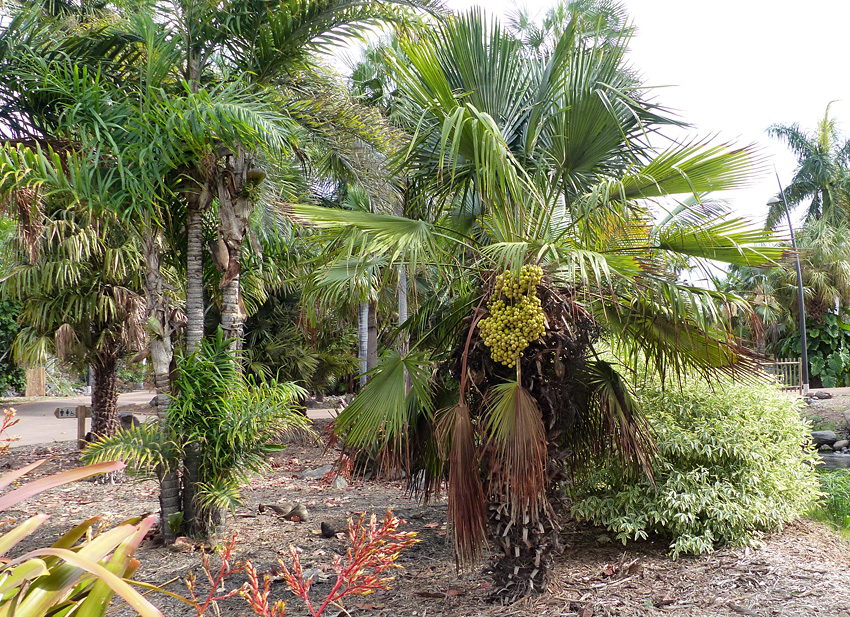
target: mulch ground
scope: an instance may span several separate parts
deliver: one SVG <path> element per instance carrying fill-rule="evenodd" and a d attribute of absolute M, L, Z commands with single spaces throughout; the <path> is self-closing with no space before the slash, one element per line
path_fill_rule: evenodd
<path fill-rule="evenodd" d="M 402 565 L 392 590 L 345 600 L 344 611 L 332 607 L 325 615 L 434 617 L 461 616 L 691 616 L 811 616 L 850 617 L 850 545 L 822 524 L 801 520 L 763 538 L 757 548 L 723 548 L 707 556 L 670 560 L 664 542 L 636 542 L 625 547 L 611 540 L 603 530 L 573 523 L 563 533 L 564 553 L 559 556 L 549 592 L 505 607 L 487 602 L 493 591 L 484 565 L 474 571 L 457 574 L 447 538 L 445 502 L 422 505 L 405 497 L 400 482 L 354 479 L 346 489 L 335 489 L 323 480 L 302 480 L 300 472 L 333 462 L 336 456 L 312 445 L 293 444 L 274 459 L 271 473 L 254 479 L 244 493 L 245 504 L 228 519 L 224 536 L 238 534 L 237 558 L 250 559 L 261 573 L 272 570 L 280 558 L 288 560 L 288 546 L 297 546 L 304 568 L 317 568 L 333 575 L 331 565 L 334 553 L 344 554 L 347 545 L 342 536 L 327 540 L 317 532 L 322 521 L 343 529 L 348 518 L 362 513 L 382 515 L 388 508 L 407 521 L 405 528 L 417 532 L 421 542 L 405 552 L 398 562 Z M 107 525 L 115 525 L 130 517 L 158 510 L 157 488 L 154 482 L 134 483 L 127 481 L 112 485 L 82 482 L 46 492 L 3 514 L 4 527 L 35 512 L 48 512 L 52 517 L 20 550 L 48 544 L 74 525 L 92 516 L 102 516 Z M 201 550 L 174 551 L 147 540 L 136 554 L 142 564 L 135 578 L 185 593 L 184 577 L 192 570 L 200 574 Z M 0 458 L 2 470 L 17 468 L 39 458 L 54 457 L 30 478 L 77 466 L 78 452 L 71 443 L 17 448 Z M 301 523 L 282 520 L 267 508 L 260 514 L 258 505 L 297 502 L 307 505 L 310 519 Z M 279 579 L 272 584 L 273 598 L 286 599 L 288 616 L 306 615 L 302 604 Z M 183 605 L 165 595 L 150 598 L 168 616 L 195 615 Z M 246 603 L 236 598 L 221 603 L 221 614 L 229 616 L 251 615 Z M 317 598 L 330 590 L 328 583 L 313 587 Z M 126 607 L 118 607 L 111 615 L 133 615 Z M 238 587 L 245 579 L 237 574 L 228 586 Z"/>

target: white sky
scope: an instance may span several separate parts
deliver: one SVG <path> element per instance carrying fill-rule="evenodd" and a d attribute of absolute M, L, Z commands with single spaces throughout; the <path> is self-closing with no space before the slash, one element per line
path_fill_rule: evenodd
<path fill-rule="evenodd" d="M 696 137 L 716 136 L 717 140 L 743 145 L 756 143 L 768 157 L 770 165 L 775 165 L 783 184 L 789 183 L 796 161 L 783 144 L 766 136 L 765 129 L 773 123 L 799 123 L 805 131 L 814 130 L 830 101 L 838 101 L 832 105 L 830 115 L 838 119 L 840 133 L 850 136 L 850 80 L 847 76 L 847 25 L 850 21 L 850 3 L 843 0 L 808 0 L 804 2 L 785 0 L 623 0 L 638 32 L 631 42 L 630 62 L 643 74 L 646 86 L 666 86 L 655 91 L 656 101 L 679 112 L 683 119 L 695 126 L 689 134 Z M 723 196 L 735 203 L 739 213 L 755 220 L 763 219 L 768 199 L 778 191 L 772 168 L 755 180 L 752 187 Z M 542 14 L 555 0 L 528 0 L 519 3 L 508 0 L 445 0 L 446 6 L 457 11 L 481 4 L 489 11 L 503 17 L 521 6 Z"/>

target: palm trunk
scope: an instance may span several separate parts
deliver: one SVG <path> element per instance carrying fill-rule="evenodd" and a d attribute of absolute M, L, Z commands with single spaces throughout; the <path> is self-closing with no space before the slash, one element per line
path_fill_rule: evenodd
<path fill-rule="evenodd" d="M 399 355 L 406 356 L 409 351 L 409 334 L 407 330 L 402 329 L 402 325 L 408 320 L 408 295 L 406 265 L 399 265 L 398 296 L 398 322 L 399 328 L 398 349 Z M 411 387 L 409 375 L 405 367 L 405 386 L 406 392 L 409 392 Z"/>
<path fill-rule="evenodd" d="M 204 183 L 199 191 L 191 193 L 188 197 L 187 228 L 186 305 L 187 324 L 186 329 L 186 351 L 191 353 L 197 350 L 204 334 L 203 267 L 203 216 L 213 198 L 209 183 Z"/>
<path fill-rule="evenodd" d="M 377 303 L 373 301 L 368 304 L 368 342 L 367 365 L 367 369 L 371 370 L 376 367 L 378 358 L 378 337 L 377 314 Z"/>
<path fill-rule="evenodd" d="M 94 377 L 94 382 L 91 395 L 92 421 L 91 433 L 99 437 L 112 437 L 118 432 L 120 425 L 118 414 L 117 365 L 117 355 L 110 351 L 105 351 L 93 357 L 92 362 Z"/>
<path fill-rule="evenodd" d="M 228 261 L 218 265 L 222 273 L 221 286 L 222 294 L 221 325 L 227 338 L 233 339 L 231 349 L 240 349 L 244 318 L 239 295 L 239 285 L 242 247 L 254 204 L 251 192 L 252 185 L 262 180 L 262 174 L 255 170 L 253 154 L 239 147 L 236 153 L 230 153 L 226 158 L 225 168 L 218 175 L 219 219 L 219 236 L 227 250 L 223 257 Z"/>
<path fill-rule="evenodd" d="M 368 362 L 369 336 L 368 330 L 369 302 L 364 302 L 359 305 L 358 318 L 358 355 L 360 366 L 360 384 L 361 388 L 366 385 L 367 381 Z"/>
<path fill-rule="evenodd" d="M 161 432 L 168 438 L 168 409 L 171 397 L 170 366 L 173 354 L 169 316 L 167 301 L 163 291 L 163 282 L 161 270 L 161 236 L 159 232 L 150 230 L 144 244 L 146 271 L 146 298 L 148 309 L 148 319 L 150 334 L 150 354 L 154 377 L 154 383 L 157 394 L 156 407 Z M 169 524 L 180 511 L 179 461 L 167 472 L 160 475 L 161 532 L 166 542 L 173 542 L 176 535 Z"/>

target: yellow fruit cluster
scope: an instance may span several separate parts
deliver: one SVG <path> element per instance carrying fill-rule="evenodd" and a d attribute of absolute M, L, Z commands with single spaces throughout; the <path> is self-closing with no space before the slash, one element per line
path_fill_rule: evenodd
<path fill-rule="evenodd" d="M 518 356 L 532 342 L 545 333 L 545 319 L 536 290 L 542 281 L 543 271 L 538 265 L 524 265 L 518 275 L 509 270 L 497 276 L 495 290 L 488 304 L 490 316 L 480 321 L 478 325 L 483 341 L 490 348 L 491 358 L 509 367 L 515 367 Z"/>

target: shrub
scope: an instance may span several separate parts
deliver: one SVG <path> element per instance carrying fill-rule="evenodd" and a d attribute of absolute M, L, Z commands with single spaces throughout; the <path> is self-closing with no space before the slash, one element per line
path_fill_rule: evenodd
<path fill-rule="evenodd" d="M 683 553 L 698 554 L 710 551 L 718 544 L 750 544 L 755 532 L 774 529 L 806 512 L 820 495 L 813 465 L 814 454 L 803 447 L 809 430 L 800 417 L 801 402 L 770 385 L 718 383 L 711 386 L 701 380 L 689 380 L 679 387 L 646 386 L 638 395 L 657 436 L 658 456 L 654 464 L 655 486 L 645 478 L 630 478 L 615 460 L 607 461 L 578 480 L 573 489 L 573 515 L 607 527 L 619 540 L 644 539 L 652 533 L 669 539 L 673 558 Z"/>

